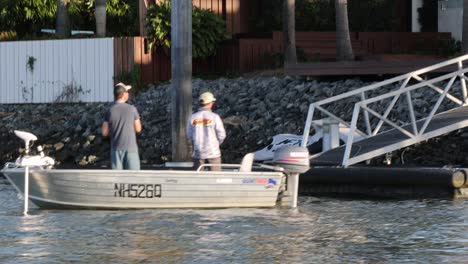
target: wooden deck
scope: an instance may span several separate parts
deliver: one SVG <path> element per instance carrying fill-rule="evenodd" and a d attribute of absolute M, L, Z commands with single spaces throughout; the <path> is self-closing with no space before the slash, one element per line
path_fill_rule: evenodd
<path fill-rule="evenodd" d="M 388 75 L 403 74 L 423 68 L 446 60 L 446 58 L 440 58 L 428 56 L 408 55 L 382 55 L 370 58 L 365 58 L 359 61 L 343 62 L 325 62 L 299 63 L 295 65 L 290 65 L 284 69 L 285 74 L 296 76 L 331 76 L 354 75 Z M 455 70 L 453 67 L 447 67 L 434 71 L 440 73 L 449 72 Z"/>

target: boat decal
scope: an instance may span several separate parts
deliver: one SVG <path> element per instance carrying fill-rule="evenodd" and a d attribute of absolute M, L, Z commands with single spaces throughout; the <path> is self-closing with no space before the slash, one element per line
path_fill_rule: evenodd
<path fill-rule="evenodd" d="M 255 183 L 255 179 L 251 178 L 245 178 L 247 179 L 242 179 L 242 184 L 251 184 Z"/>
<path fill-rule="evenodd" d="M 216 182 L 219 183 L 232 183 L 232 179 L 216 179 Z"/>
<path fill-rule="evenodd" d="M 165 183 L 178 183 L 178 180 L 176 179 L 165 179 Z"/>
<path fill-rule="evenodd" d="M 281 159 L 280 162 L 298 162 L 306 160 L 306 158 L 300 157 L 288 157 L 290 158 Z"/>
<path fill-rule="evenodd" d="M 277 181 L 274 179 L 269 178 L 268 180 L 268 184 L 266 185 L 265 186 L 266 189 L 274 188 L 275 185 L 277 185 Z"/>
<path fill-rule="evenodd" d="M 267 179 L 265 178 L 257 178 L 256 181 L 257 184 L 266 184 L 267 183 Z"/>
<path fill-rule="evenodd" d="M 160 198 L 162 195 L 162 186 L 159 184 L 139 184 L 119 183 L 114 183 L 114 197 L 127 198 Z"/>

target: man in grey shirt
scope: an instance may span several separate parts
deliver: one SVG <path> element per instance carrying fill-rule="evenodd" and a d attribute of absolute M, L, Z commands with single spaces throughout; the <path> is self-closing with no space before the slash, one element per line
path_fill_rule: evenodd
<path fill-rule="evenodd" d="M 141 133 L 142 127 L 139 113 L 135 107 L 127 103 L 129 96 L 130 85 L 126 85 L 122 83 L 118 83 L 115 87 L 114 92 L 115 102 L 106 113 L 102 127 L 102 134 L 104 137 L 111 136 L 111 159 L 112 169 L 121 169 L 140 170 L 140 162 L 136 137 L 136 133 Z"/>

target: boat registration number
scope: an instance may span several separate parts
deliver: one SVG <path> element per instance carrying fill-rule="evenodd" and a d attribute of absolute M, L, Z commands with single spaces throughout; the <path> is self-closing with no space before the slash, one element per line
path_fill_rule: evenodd
<path fill-rule="evenodd" d="M 136 184 L 118 183 L 114 183 L 114 197 L 135 198 L 160 198 L 162 194 L 162 189 L 160 184 Z"/>

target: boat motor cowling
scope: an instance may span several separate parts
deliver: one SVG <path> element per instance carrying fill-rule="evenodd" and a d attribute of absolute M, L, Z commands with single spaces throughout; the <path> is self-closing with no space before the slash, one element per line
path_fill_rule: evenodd
<path fill-rule="evenodd" d="M 309 155 L 308 149 L 304 147 L 290 146 L 285 146 L 276 150 L 273 159 L 273 163 L 284 168 L 287 172 L 292 173 L 303 173 L 309 170 L 310 166 Z"/>

